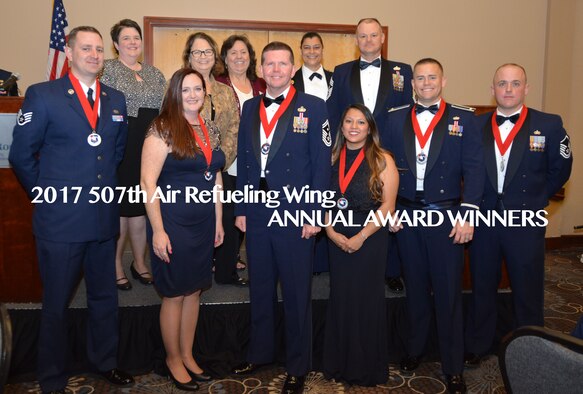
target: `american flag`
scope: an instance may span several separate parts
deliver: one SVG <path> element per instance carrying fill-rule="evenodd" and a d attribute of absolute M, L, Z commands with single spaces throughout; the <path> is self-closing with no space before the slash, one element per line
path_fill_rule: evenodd
<path fill-rule="evenodd" d="M 47 80 L 53 80 L 61 77 L 67 74 L 69 68 L 65 52 L 65 47 L 67 36 L 67 28 L 68 24 L 64 7 L 62 0 L 54 0 L 49 49 L 47 69 Z"/>

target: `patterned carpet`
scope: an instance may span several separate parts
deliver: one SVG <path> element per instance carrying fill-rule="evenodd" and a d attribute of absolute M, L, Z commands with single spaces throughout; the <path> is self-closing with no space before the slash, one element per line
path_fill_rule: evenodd
<path fill-rule="evenodd" d="M 569 334 L 583 313 L 583 263 L 581 259 L 583 248 L 570 248 L 547 253 L 545 265 L 546 272 L 545 283 L 545 324 L 547 328 Z M 313 394 L 344 393 L 423 393 L 428 394 L 446 393 L 446 387 L 442 381 L 440 363 L 427 362 L 422 364 L 414 374 L 405 374 L 399 371 L 398 365 L 389 365 L 390 377 L 386 384 L 372 388 L 345 385 L 341 382 L 328 381 L 318 372 L 311 372 L 307 378 L 305 393 Z M 279 393 L 285 379 L 285 372 L 280 366 L 260 371 L 250 378 L 226 378 L 201 385 L 199 392 L 222 394 L 253 394 Z M 136 377 L 136 383 L 132 388 L 117 389 L 91 375 L 81 375 L 71 378 L 66 393 L 86 394 L 91 393 L 174 393 L 180 392 L 164 377 L 151 373 Z M 505 393 L 496 355 L 492 355 L 483 360 L 480 368 L 464 371 L 469 393 Z M 41 393 L 36 382 L 6 385 L 5 394 Z"/>

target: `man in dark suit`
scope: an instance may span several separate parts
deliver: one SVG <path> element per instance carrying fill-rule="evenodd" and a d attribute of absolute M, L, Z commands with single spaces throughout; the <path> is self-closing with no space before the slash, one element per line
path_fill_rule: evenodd
<path fill-rule="evenodd" d="M 366 18 L 359 21 L 356 30 L 356 43 L 361 54 L 360 59 L 348 62 L 335 67 L 331 83 L 330 97 L 327 102 L 330 122 L 334 137 L 338 129 L 341 115 L 347 106 L 354 103 L 363 103 L 372 111 L 378 125 L 383 125 L 387 112 L 391 108 L 412 103 L 412 90 L 409 84 L 412 74 L 410 65 L 381 58 L 381 53 L 385 38 L 380 22 L 374 18 Z"/>
<path fill-rule="evenodd" d="M 33 223 L 40 272 L 43 285 L 43 304 L 38 349 L 38 379 L 43 392 L 64 392 L 67 381 L 67 348 L 68 342 L 67 307 L 83 271 L 87 288 L 88 322 L 87 354 L 89 360 L 103 377 L 113 384 L 127 386 L 134 382 L 131 376 L 117 369 L 118 323 L 118 304 L 114 262 L 116 237 L 119 231 L 119 216 L 117 203 L 107 203 L 102 200 L 116 185 L 116 170 L 123 156 L 127 132 L 126 104 L 123 94 L 100 83 L 96 78 L 103 65 L 104 49 L 101 34 L 94 27 L 80 26 L 70 32 L 66 52 L 71 68 L 70 74 L 60 79 L 31 86 L 28 90 L 14 130 L 9 159 L 18 178 L 35 204 Z"/>
<path fill-rule="evenodd" d="M 250 344 L 246 363 L 235 368 L 233 372 L 239 375 L 251 373 L 263 364 L 271 363 L 275 357 L 275 317 L 278 279 L 281 285 L 285 318 L 286 369 L 288 374 L 282 392 L 287 394 L 303 393 L 305 376 L 311 368 L 311 284 L 314 237 L 320 230 L 315 223 L 289 224 L 273 223 L 273 216 L 278 214 L 306 212 L 311 215 L 321 209 L 320 204 L 303 199 L 298 202 L 286 198 L 286 192 L 300 191 L 308 186 L 311 191 L 325 191 L 330 181 L 331 137 L 324 100 L 296 91 L 291 84 L 294 67 L 293 52 L 289 46 L 280 42 L 272 42 L 263 49 L 261 67 L 267 86 L 266 95 L 255 97 L 244 104 L 239 130 L 238 149 L 237 190 L 250 190 L 279 195 L 271 199 L 280 205 L 275 209 L 264 203 L 249 201 L 235 205 L 236 226 L 246 233 L 250 280 L 251 324 Z"/>
<path fill-rule="evenodd" d="M 0 97 L 5 96 L 18 96 L 18 86 L 15 81 L 7 87 L 5 86 L 7 82 L 14 74 L 6 70 L 0 69 Z"/>
<path fill-rule="evenodd" d="M 365 18 L 358 22 L 356 32 L 356 43 L 361 54 L 360 59 L 348 62 L 337 66 L 334 71 L 330 89 L 330 96 L 327 101 L 328 113 L 334 139 L 338 129 L 341 115 L 347 106 L 354 103 L 362 103 L 367 106 L 374 116 L 379 128 L 385 124 L 387 113 L 390 108 L 413 103 L 412 90 L 409 82 L 412 78 L 412 73 L 410 65 L 381 58 L 381 53 L 385 38 L 380 22 L 374 18 Z M 393 234 L 389 236 L 389 250 L 386 271 L 386 279 L 389 289 L 396 293 L 403 292 L 403 285 L 401 279 L 401 261 Z"/>
<path fill-rule="evenodd" d="M 396 235 L 403 263 L 404 276 L 407 290 L 407 305 L 409 325 L 409 336 L 406 341 L 407 355 L 401 362 L 401 369 L 409 373 L 418 367 L 424 350 L 430 327 L 433 305 L 435 309 L 442 369 L 445 375 L 449 392 L 460 393 L 467 390 L 462 376 L 463 361 L 462 277 L 464 244 L 472 240 L 473 228 L 468 222 L 452 222 L 448 216 L 477 210 L 482 194 L 484 178 L 482 171 L 482 149 L 479 133 L 474 127 L 474 116 L 472 111 L 465 107 L 448 104 L 441 98 L 441 92 L 446 83 L 441 64 L 435 59 L 426 58 L 419 61 L 414 68 L 412 85 L 417 97 L 417 103 L 412 106 L 407 105 L 390 111 L 382 138 L 385 146 L 393 152 L 400 176 L 397 204 L 397 211 L 407 213 L 410 218 L 419 213 L 427 222 L 430 215 L 441 215 L 444 219 L 442 223 L 428 224 L 412 221 L 403 224 L 403 228 Z"/>
<path fill-rule="evenodd" d="M 302 67 L 295 73 L 292 79 L 295 89 L 300 92 L 314 95 L 324 100 L 327 100 L 330 81 L 332 77 L 332 72 L 324 69 L 322 65 L 322 61 L 324 45 L 321 36 L 316 32 L 307 32 L 302 36 L 300 47 L 303 63 Z"/>
<path fill-rule="evenodd" d="M 541 112 L 525 106 L 524 101 L 528 91 L 526 72 L 522 66 L 515 64 L 504 64 L 497 69 L 493 79 L 492 92 L 497 104 L 496 111 L 480 116 L 479 123 L 483 138 L 485 169 L 484 195 L 479 208 L 485 213 L 496 212 L 503 216 L 512 210 L 524 213 L 542 211 L 548 204 L 549 198 L 557 192 L 569 178 L 572 166 L 570 141 L 559 116 Z M 496 304 L 497 290 L 501 274 L 502 258 L 506 261 L 512 292 L 515 326 L 535 325 L 543 327 L 545 222 L 539 219 L 516 226 L 500 224 L 477 226 L 475 238 L 470 247 L 470 262 L 473 292 L 471 306 L 466 329 L 466 366 L 475 367 L 479 365 L 481 357 L 490 351 L 494 340 L 497 319 Z"/>

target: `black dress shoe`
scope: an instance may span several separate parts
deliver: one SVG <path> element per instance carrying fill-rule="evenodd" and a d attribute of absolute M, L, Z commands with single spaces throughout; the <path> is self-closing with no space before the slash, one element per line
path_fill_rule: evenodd
<path fill-rule="evenodd" d="M 191 377 L 191 380 L 187 382 L 183 383 L 177 380 L 173 375 L 169 368 L 168 369 L 168 375 L 169 377 L 172 381 L 176 388 L 180 390 L 189 391 L 196 391 L 199 389 L 199 385 Z M 190 375 L 190 371 L 187 370 Z"/>
<path fill-rule="evenodd" d="M 300 394 L 304 392 L 304 388 L 305 376 L 298 376 L 288 375 L 283 386 L 282 390 L 282 394 Z"/>
<path fill-rule="evenodd" d="M 232 373 L 236 375 L 248 375 L 253 373 L 257 371 L 268 364 L 256 364 L 247 362 L 237 366 L 232 369 Z"/>
<path fill-rule="evenodd" d="M 132 285 L 128 278 L 127 278 L 124 273 L 124 276 L 120 278 L 116 279 L 116 285 L 118 289 L 118 290 L 127 291 L 132 289 Z"/>
<path fill-rule="evenodd" d="M 386 279 L 386 283 L 390 291 L 394 292 L 395 293 L 399 293 L 403 292 L 404 288 L 403 282 L 402 281 L 400 277 L 387 277 Z"/>
<path fill-rule="evenodd" d="M 151 285 L 153 282 L 152 274 L 151 273 L 147 271 L 140 273 L 138 273 L 134 266 L 133 260 L 130 266 L 130 269 L 132 276 L 134 279 L 138 279 L 143 285 Z"/>
<path fill-rule="evenodd" d="M 468 368 L 469 369 L 474 369 L 479 367 L 481 362 L 481 357 L 473 353 L 466 353 L 464 356 L 464 367 Z"/>
<path fill-rule="evenodd" d="M 453 394 L 464 394 L 467 390 L 466 385 L 464 379 L 462 375 L 446 375 L 446 381 L 447 385 L 448 393 Z"/>
<path fill-rule="evenodd" d="M 205 374 L 205 372 L 197 373 L 192 372 L 192 371 L 185 367 L 188 373 L 194 381 L 201 382 L 207 382 L 212 380 L 212 377 L 209 375 Z"/>
<path fill-rule="evenodd" d="M 421 358 L 419 357 L 407 356 L 401 360 L 400 367 L 401 371 L 407 372 L 411 372 L 417 369 L 419 366 L 421 362 Z"/>
<path fill-rule="evenodd" d="M 99 375 L 110 383 L 114 385 L 124 387 L 128 387 L 134 384 L 134 380 L 132 376 L 127 373 L 116 368 L 108 371 L 98 373 Z"/>

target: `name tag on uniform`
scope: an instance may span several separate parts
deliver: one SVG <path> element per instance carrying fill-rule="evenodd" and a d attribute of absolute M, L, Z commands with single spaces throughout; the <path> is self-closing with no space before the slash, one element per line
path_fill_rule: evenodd
<path fill-rule="evenodd" d="M 112 121 L 115 122 L 123 122 L 124 120 L 124 119 L 123 115 L 112 115 Z"/>

